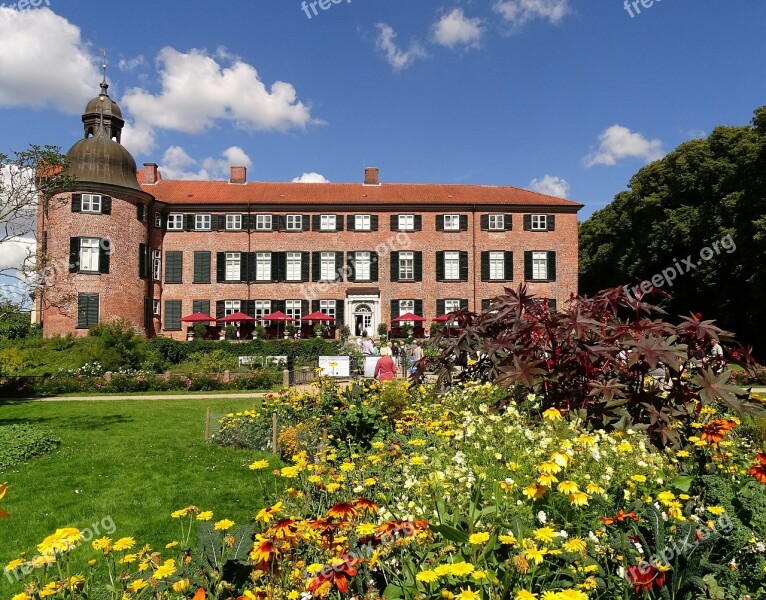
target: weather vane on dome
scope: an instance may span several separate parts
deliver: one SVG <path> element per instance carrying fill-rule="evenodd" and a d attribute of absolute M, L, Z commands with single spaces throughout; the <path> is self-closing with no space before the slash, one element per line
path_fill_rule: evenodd
<path fill-rule="evenodd" d="M 106 81 L 107 58 L 107 50 L 103 48 L 99 50 L 103 58 L 102 62 L 103 78 L 101 85 L 102 92 L 102 96 L 106 96 L 107 94 L 108 85 Z"/>

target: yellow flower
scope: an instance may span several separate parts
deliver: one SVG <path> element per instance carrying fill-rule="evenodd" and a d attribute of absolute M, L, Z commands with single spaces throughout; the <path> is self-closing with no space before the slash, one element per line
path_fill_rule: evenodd
<path fill-rule="evenodd" d="M 553 461 L 545 461 L 538 466 L 538 470 L 542 473 L 553 474 L 557 473 L 561 471 L 561 466 L 557 463 Z"/>
<path fill-rule="evenodd" d="M 567 552 L 578 553 L 583 552 L 587 547 L 587 543 L 580 538 L 572 538 L 563 543 L 563 547 Z"/>
<path fill-rule="evenodd" d="M 103 537 L 97 539 L 92 542 L 92 547 L 96 550 L 102 550 L 106 553 L 112 550 L 112 540 L 107 537 Z"/>
<path fill-rule="evenodd" d="M 453 564 L 449 566 L 449 570 L 452 575 L 457 576 L 465 576 L 469 575 L 474 571 L 474 567 L 472 564 L 464 562 L 459 562 Z"/>
<path fill-rule="evenodd" d="M 125 537 L 116 541 L 113 548 L 116 551 L 122 551 L 127 550 L 131 548 L 135 545 L 135 540 L 131 537 Z"/>
<path fill-rule="evenodd" d="M 425 464 L 425 462 L 424 458 L 418 455 L 413 455 L 410 459 L 410 464 L 414 466 L 421 466 Z"/>
<path fill-rule="evenodd" d="M 355 467 L 353 463 L 348 462 L 344 462 L 340 467 L 340 470 L 344 472 L 350 472 L 354 471 Z"/>
<path fill-rule="evenodd" d="M 669 506 L 675 500 L 676 496 L 672 492 L 668 491 L 664 491 L 657 494 L 657 499 L 662 505 Z"/>
<path fill-rule="evenodd" d="M 488 579 L 488 575 L 487 572 L 483 571 L 474 571 L 471 575 L 472 579 L 478 581 L 486 579 Z"/>
<path fill-rule="evenodd" d="M 168 549 L 175 547 L 178 545 L 178 541 L 173 541 L 167 544 L 166 544 L 165 548 Z"/>
<path fill-rule="evenodd" d="M 508 545 L 514 545 L 517 543 L 517 539 L 512 535 L 500 535 L 498 538 L 501 544 Z"/>
<path fill-rule="evenodd" d="M 137 592 L 147 587 L 148 583 L 149 582 L 145 580 L 140 578 L 135 580 L 129 584 L 127 589 L 132 592 Z"/>
<path fill-rule="evenodd" d="M 313 563 L 307 567 L 306 570 L 310 575 L 315 575 L 320 572 L 321 572 L 324 567 L 324 564 L 320 563 Z"/>
<path fill-rule="evenodd" d="M 297 466 L 291 466 L 282 468 L 280 472 L 281 476 L 289 479 L 296 478 L 300 472 L 301 468 Z"/>
<path fill-rule="evenodd" d="M 416 575 L 416 579 L 423 582 L 428 583 L 434 582 L 439 578 L 437 574 L 432 570 L 426 570 L 420 572 Z"/>
<path fill-rule="evenodd" d="M 187 591 L 190 587 L 190 582 L 188 578 L 184 578 L 172 584 L 173 591 L 179 593 L 183 593 Z"/>
<path fill-rule="evenodd" d="M 543 412 L 543 418 L 546 420 L 553 421 L 562 420 L 563 418 L 561 412 L 555 408 L 550 408 Z"/>
<path fill-rule="evenodd" d="M 575 493 L 569 494 L 568 498 L 571 504 L 575 506 L 583 506 L 588 505 L 588 501 L 589 499 L 588 495 L 582 492 L 573 492 Z"/>
<path fill-rule="evenodd" d="M 523 589 L 517 591 L 514 597 L 514 600 L 537 600 L 537 595 L 533 593 Z"/>
<path fill-rule="evenodd" d="M 626 441 L 623 441 L 618 445 L 617 450 L 620 452 L 624 453 L 628 453 L 632 451 L 633 447 L 630 443 Z"/>
<path fill-rule="evenodd" d="M 633 475 L 629 478 L 636 483 L 645 483 L 647 479 L 646 476 L 639 474 L 635 474 L 637 475 Z"/>
<path fill-rule="evenodd" d="M 190 514 L 195 514 L 199 512 L 199 508 L 195 506 L 190 506 L 188 507 L 174 511 L 171 515 L 172 518 L 182 518 L 187 516 Z"/>
<path fill-rule="evenodd" d="M 551 487 L 553 483 L 557 482 L 559 480 L 552 474 L 546 473 L 542 473 L 539 478 L 538 481 L 541 485 L 547 487 Z"/>
<path fill-rule="evenodd" d="M 153 575 L 154 579 L 159 580 L 164 579 L 173 575 L 176 571 L 175 562 L 173 559 L 170 559 L 157 568 Z"/>
<path fill-rule="evenodd" d="M 543 549 L 539 549 L 534 546 L 530 546 L 525 552 L 524 556 L 526 559 L 534 561 L 538 565 L 542 563 L 547 552 L 543 547 Z"/>
<path fill-rule="evenodd" d="M 558 593 L 557 600 L 588 600 L 588 595 L 578 590 L 569 589 L 565 589 Z"/>
<path fill-rule="evenodd" d="M 137 561 L 137 554 L 127 554 L 118 562 L 121 564 L 130 564 Z"/>
<path fill-rule="evenodd" d="M 567 480 L 569 481 L 564 481 L 560 483 L 557 487 L 558 491 L 565 495 L 572 494 L 579 491 L 578 484 L 575 482 Z"/>
<path fill-rule="evenodd" d="M 196 516 L 196 520 L 201 521 L 210 521 L 213 517 L 213 512 L 211 511 L 205 511 L 203 512 L 202 512 Z"/>
<path fill-rule="evenodd" d="M 676 453 L 676 455 L 677 457 L 682 458 L 686 458 L 690 456 L 690 454 L 689 452 L 684 450 L 681 450 Z"/>
<path fill-rule="evenodd" d="M 724 514 L 726 512 L 725 508 L 724 508 L 720 506 L 711 506 L 707 508 L 707 511 L 716 516 Z"/>
<path fill-rule="evenodd" d="M 255 461 L 249 465 L 249 469 L 252 470 L 261 470 L 269 467 L 269 461 L 267 460 L 262 460 L 264 459 Z"/>
<path fill-rule="evenodd" d="M 232 520 L 224 519 L 219 521 L 214 524 L 214 530 L 220 530 L 225 531 L 233 527 L 235 524 Z"/>
<path fill-rule="evenodd" d="M 541 498 L 544 494 L 548 487 L 543 485 L 532 484 L 524 488 L 523 492 L 530 500 L 535 499 Z"/>
<path fill-rule="evenodd" d="M 480 595 L 474 591 L 470 587 L 463 589 L 462 588 L 460 593 L 455 596 L 455 600 L 480 600 Z"/>
<path fill-rule="evenodd" d="M 12 597 L 12 600 L 31 600 L 31 599 L 27 594 L 22 592 L 22 593 L 16 595 Z"/>
<path fill-rule="evenodd" d="M 537 540 L 545 543 L 549 543 L 553 541 L 556 537 L 556 532 L 552 528 L 548 527 L 544 527 L 536 529 L 532 532 L 532 536 Z"/>
<path fill-rule="evenodd" d="M 13 571 L 26 562 L 24 559 L 19 558 L 12 561 L 6 565 L 5 570 L 8 571 Z"/>
<path fill-rule="evenodd" d="M 605 494 L 605 489 L 599 485 L 592 482 L 587 485 L 586 489 L 586 493 L 591 494 Z"/>
<path fill-rule="evenodd" d="M 367 523 L 362 523 L 357 526 L 357 530 L 358 535 L 362 537 L 374 534 L 377 530 L 377 526 L 373 524 Z"/>
<path fill-rule="evenodd" d="M 487 542 L 490 538 L 490 534 L 487 532 L 481 532 L 477 533 L 469 535 L 469 544 L 474 545 L 481 545 Z"/>

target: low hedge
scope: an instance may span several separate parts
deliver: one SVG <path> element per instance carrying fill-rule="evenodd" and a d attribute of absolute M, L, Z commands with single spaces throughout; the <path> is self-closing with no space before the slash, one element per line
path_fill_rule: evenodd
<path fill-rule="evenodd" d="M 62 441 L 47 430 L 21 424 L 0 426 L 0 474 L 33 458 L 54 451 Z"/>

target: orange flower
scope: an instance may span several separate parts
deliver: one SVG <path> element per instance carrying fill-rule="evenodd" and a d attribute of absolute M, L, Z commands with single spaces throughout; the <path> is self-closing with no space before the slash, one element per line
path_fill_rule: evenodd
<path fill-rule="evenodd" d="M 378 507 L 373 501 L 363 498 L 357 498 L 354 502 L 356 507 L 360 513 L 368 513 L 372 515 L 376 515 L 378 511 Z"/>
<path fill-rule="evenodd" d="M 330 508 L 327 514 L 331 517 L 339 519 L 354 518 L 357 514 L 357 509 L 353 504 L 346 502 L 339 502 Z"/>
<path fill-rule="evenodd" d="M 752 476 L 760 483 L 766 485 L 766 454 L 758 453 L 756 457 L 757 464 L 748 471 L 748 475 Z"/>
<path fill-rule="evenodd" d="M 614 517 L 598 517 L 604 524 L 608 526 L 614 524 L 615 522 L 622 523 L 630 519 L 634 520 L 635 522 L 639 522 L 639 517 L 633 512 L 626 513 L 620 508 L 617 513 Z"/>
<path fill-rule="evenodd" d="M 726 419 L 716 419 L 702 426 L 700 438 L 704 441 L 715 444 L 721 441 L 726 434 L 738 424 L 735 421 Z"/>
<path fill-rule="evenodd" d="M 270 527 L 268 531 L 274 534 L 278 538 L 293 537 L 297 531 L 298 528 L 295 521 L 289 517 L 276 522 Z"/>
<path fill-rule="evenodd" d="M 332 567 L 325 568 L 309 585 L 307 589 L 310 593 L 318 589 L 323 583 L 328 582 L 334 583 L 338 590 L 342 593 L 348 592 L 348 578 L 355 576 L 358 572 L 354 565 L 359 561 L 356 559 L 347 558 L 343 564 Z"/>

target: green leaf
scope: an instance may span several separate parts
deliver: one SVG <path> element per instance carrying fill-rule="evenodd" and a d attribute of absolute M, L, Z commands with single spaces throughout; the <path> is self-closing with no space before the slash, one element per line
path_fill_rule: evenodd
<path fill-rule="evenodd" d="M 457 529 L 456 528 L 446 524 L 434 525 L 428 524 L 431 530 L 441 534 L 446 540 L 458 543 L 467 544 L 469 538 L 468 534 Z"/>
<path fill-rule="evenodd" d="M 678 476 L 671 484 L 672 487 L 681 491 L 685 493 L 688 493 L 693 482 L 695 478 L 694 476 Z"/>
<path fill-rule="evenodd" d="M 389 584 L 385 589 L 383 593 L 383 598 L 394 599 L 398 599 L 403 597 L 403 591 L 401 587 L 391 584 Z"/>

